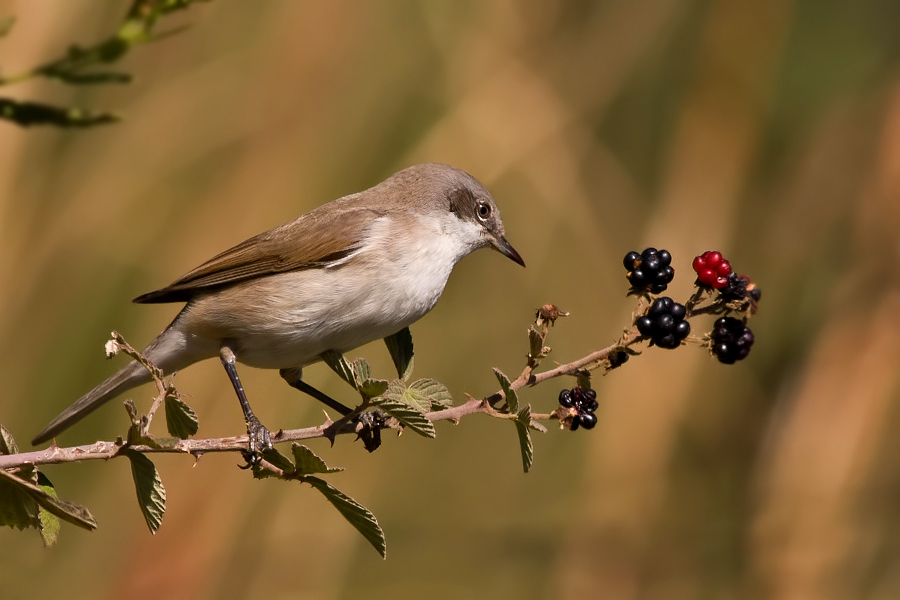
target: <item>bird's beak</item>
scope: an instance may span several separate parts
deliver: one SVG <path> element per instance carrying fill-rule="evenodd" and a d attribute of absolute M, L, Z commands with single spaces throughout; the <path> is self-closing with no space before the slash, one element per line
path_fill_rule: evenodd
<path fill-rule="evenodd" d="M 505 238 L 505 237 L 501 235 L 491 237 L 492 247 L 521 266 L 525 267 L 525 263 L 519 254 Z"/>

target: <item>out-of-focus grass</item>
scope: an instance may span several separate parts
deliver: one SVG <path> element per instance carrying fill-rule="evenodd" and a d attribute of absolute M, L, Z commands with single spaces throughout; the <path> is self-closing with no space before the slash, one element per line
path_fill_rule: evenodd
<path fill-rule="evenodd" d="M 508 2 L 397 2 L 384 5 L 342 2 L 210 3 L 179 16 L 191 29 L 127 57 L 137 86 L 72 91 L 44 81 L 21 87 L 22 95 L 120 108 L 128 119 L 120 125 L 84 132 L 4 128 L 0 141 L 0 419 L 23 443 L 66 404 L 116 368 L 101 359 L 107 333 L 116 328 L 136 344 L 148 342 L 178 308 L 131 306 L 129 298 L 166 283 L 226 247 L 335 197 L 361 189 L 416 161 L 449 161 L 479 176 L 498 200 L 510 238 L 529 264 L 524 272 L 494 253 L 478 253 L 459 264 L 437 309 L 414 327 L 417 374 L 445 381 L 458 399 L 495 390 L 492 365 L 515 373 L 526 350 L 524 334 L 534 307 L 553 301 L 573 314 L 556 326 L 549 341 L 557 360 L 572 359 L 613 340 L 630 313 L 620 257 L 650 244 L 673 251 L 678 276 L 670 291 L 681 300 L 690 292 L 690 258 L 704 249 L 720 248 L 764 289 L 755 348 L 746 362 L 725 368 L 692 347 L 673 353 L 652 349 L 599 382 L 601 422 L 594 431 L 537 435 L 535 470 L 522 476 L 513 428 L 477 417 L 439 426 L 435 442 L 403 435 L 370 456 L 347 440 L 315 446 L 332 463 L 349 468 L 333 482 L 376 512 L 388 535 L 388 561 L 381 561 L 315 492 L 297 485 L 252 481 L 227 458 L 208 456 L 193 468 L 179 456 L 158 459 L 170 506 L 158 536 L 147 534 L 133 498 L 127 466 L 115 463 L 49 468 L 62 495 L 91 506 L 102 527 L 92 534 L 65 527 L 59 547 L 45 552 L 37 535 L 0 530 L 0 588 L 5 596 L 220 598 L 459 598 L 895 598 L 899 586 L 897 429 L 900 424 L 900 105 L 896 3 L 768 0 L 756 3 L 668 1 Z M 0 2 L 0 13 L 17 13 L 18 25 L 0 44 L 0 62 L 7 73 L 38 63 L 73 41 L 88 41 L 116 22 L 121 6 L 71 1 L 50 10 L 35 4 Z M 241 431 L 240 414 L 218 364 L 195 365 L 178 376 L 209 437 Z M 243 371 L 262 421 L 278 428 L 319 422 L 321 410 L 268 372 Z M 127 421 L 116 401 L 60 437 L 65 445 L 116 436 Z M 347 393 L 325 367 L 312 367 L 309 382 L 334 395 Z M 523 400 L 549 410 L 559 389 L 547 384 L 524 393 Z M 381 344 L 360 350 L 384 373 L 391 367 Z"/>

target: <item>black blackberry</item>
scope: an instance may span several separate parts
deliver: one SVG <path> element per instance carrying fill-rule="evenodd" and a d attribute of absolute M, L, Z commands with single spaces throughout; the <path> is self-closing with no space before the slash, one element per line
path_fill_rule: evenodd
<path fill-rule="evenodd" d="M 635 323 L 642 336 L 650 338 L 652 343 L 662 348 L 673 349 L 679 346 L 681 342 L 690 332 L 690 323 L 684 320 L 686 313 L 684 305 L 675 302 L 669 297 L 660 297 L 655 300 L 648 310 L 647 314 L 638 318 Z"/>
<path fill-rule="evenodd" d="M 715 323 L 711 334 L 712 344 L 711 348 L 719 361 L 725 364 L 732 364 L 747 357 L 754 342 L 754 336 L 751 330 L 741 320 L 730 317 L 721 317 Z"/>
<path fill-rule="evenodd" d="M 650 247 L 639 253 L 631 251 L 623 258 L 623 264 L 628 272 L 627 277 L 633 288 L 638 289 L 648 288 L 653 293 L 660 293 L 666 290 L 668 284 L 674 279 L 674 269 L 670 265 L 672 258 L 669 252 L 665 250 L 660 250 Z"/>
<path fill-rule="evenodd" d="M 574 409 L 576 411 L 574 415 L 569 412 L 571 420 L 569 427 L 572 431 L 577 430 L 580 426 L 586 429 L 591 429 L 595 426 L 597 421 L 596 417 L 593 413 L 598 407 L 598 403 L 596 399 L 596 392 L 591 389 L 585 389 L 578 386 L 569 391 L 565 389 L 560 392 L 559 399 L 560 405 L 566 408 Z"/>
<path fill-rule="evenodd" d="M 595 414 L 589 412 L 580 414 L 578 418 L 582 427 L 586 429 L 593 429 L 597 422 L 597 418 Z"/>

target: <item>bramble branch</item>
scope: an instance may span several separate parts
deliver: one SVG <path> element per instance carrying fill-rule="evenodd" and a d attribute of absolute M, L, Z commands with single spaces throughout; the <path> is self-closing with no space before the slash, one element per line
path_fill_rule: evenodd
<path fill-rule="evenodd" d="M 12 512 L 0 512 L 0 524 L 40 528 L 46 544 L 54 544 L 58 529 L 44 527 L 45 522 L 59 517 L 89 529 L 97 525 L 85 508 L 56 498 L 51 482 L 36 468 L 43 465 L 127 457 L 131 463 L 140 507 L 152 532 L 160 526 L 165 509 L 165 490 L 156 468 L 146 455 L 163 453 L 191 455 L 196 460 L 208 453 L 233 452 L 242 454 L 256 478 L 273 477 L 312 485 L 384 556 L 384 535 L 373 514 L 317 475 L 337 472 L 299 441 L 325 437 L 333 443 L 338 435 L 356 434 L 369 452 L 380 446 L 382 430 L 410 431 L 433 439 L 435 422 L 447 420 L 457 423 L 468 415 L 481 414 L 515 424 L 526 473 L 534 460 L 530 430 L 547 431 L 540 421 L 558 421 L 562 429 L 592 429 L 596 424 L 597 395 L 591 384 L 592 373 L 603 366 L 606 372 L 621 367 L 631 356 L 641 354 L 634 347 L 641 344 L 672 350 L 688 343 L 702 346 L 722 363 L 730 364 L 747 356 L 754 336 L 745 323 L 756 311 L 760 293 L 749 278 L 732 273 L 730 265 L 716 252 L 708 252 L 695 259 L 696 290 L 684 305 L 660 295 L 674 274 L 667 251 L 649 248 L 642 253 L 630 252 L 624 261 L 637 303 L 629 323 L 615 342 L 575 360 L 540 372 L 540 365 L 552 350 L 545 345 L 550 330 L 559 318 L 569 315 L 551 304 L 539 308 L 528 331 L 529 347 L 525 366 L 515 380 L 494 369 L 501 389 L 480 400 L 467 394 L 467 401 L 454 406 L 447 387 L 429 378 L 410 382 L 413 366 L 413 343 L 407 328 L 385 340 L 399 378 L 390 381 L 374 378 L 367 360 L 360 358 L 351 362 L 337 352 L 325 352 L 320 358 L 360 395 L 360 402 L 335 422 L 327 414 L 323 423 L 313 427 L 277 431 L 270 437 L 273 443 L 291 442 L 291 458 L 271 448 L 248 459 L 248 435 L 221 438 L 189 439 L 198 432 L 198 417 L 184 402 L 172 379 L 114 332 L 106 347 L 108 356 L 124 353 L 147 369 L 157 388 L 149 412 L 141 416 L 131 399 L 124 402 L 132 424 L 124 438 L 65 448 L 55 445 L 35 452 L 19 452 L 10 433 L 0 425 L 0 489 L 0 497 L 16 498 Z M 559 392 L 559 405 L 550 413 L 537 413 L 519 400 L 519 392 L 564 375 L 577 378 L 577 386 Z M 720 315 L 709 334 L 691 335 L 690 320 L 701 315 Z M 165 407 L 166 427 L 171 437 L 154 437 L 148 430 L 160 406 Z"/>

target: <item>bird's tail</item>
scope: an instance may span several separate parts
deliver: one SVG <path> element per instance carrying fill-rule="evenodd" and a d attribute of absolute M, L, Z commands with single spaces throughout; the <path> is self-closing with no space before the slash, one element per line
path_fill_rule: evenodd
<path fill-rule="evenodd" d="M 31 442 L 34 446 L 52 438 L 107 402 L 125 391 L 152 380 L 148 371 L 136 360 L 130 363 L 80 398 L 49 423 Z M 143 351 L 143 355 L 166 373 L 170 374 L 182 369 L 199 360 L 215 356 L 218 351 L 218 345 L 214 343 L 209 344 L 191 345 L 186 335 L 177 326 L 180 316 Z"/>
<path fill-rule="evenodd" d="M 32 440 L 32 445 L 37 445 L 52 438 L 89 414 L 113 398 L 124 392 L 141 384 L 151 381 L 151 377 L 148 371 L 137 361 L 133 361 L 77 400 L 54 419 Z"/>

